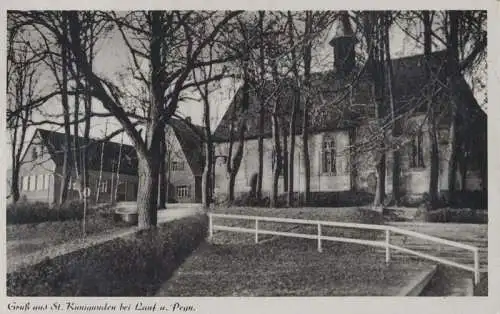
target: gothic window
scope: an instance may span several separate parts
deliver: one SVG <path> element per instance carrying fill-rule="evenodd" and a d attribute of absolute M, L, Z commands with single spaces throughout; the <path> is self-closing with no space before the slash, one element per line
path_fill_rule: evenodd
<path fill-rule="evenodd" d="M 420 130 L 413 138 L 411 142 L 411 146 L 410 167 L 413 168 L 423 168 L 425 167 L 424 163 L 423 146 L 423 134 Z"/>
<path fill-rule="evenodd" d="M 336 160 L 335 141 L 331 138 L 326 138 L 323 140 L 322 151 L 322 172 L 326 174 L 331 174 L 336 175 Z"/>

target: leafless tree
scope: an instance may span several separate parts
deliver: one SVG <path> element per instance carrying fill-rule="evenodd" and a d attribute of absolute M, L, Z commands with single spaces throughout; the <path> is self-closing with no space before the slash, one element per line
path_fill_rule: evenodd
<path fill-rule="evenodd" d="M 20 33 L 14 34 L 18 31 L 9 27 L 8 32 L 9 46 L 7 60 L 7 105 L 10 112 L 14 113 L 7 121 L 7 127 L 10 133 L 10 147 L 12 168 L 10 180 L 10 194 L 14 202 L 18 201 L 20 197 L 19 186 L 19 173 L 26 144 L 26 137 L 33 109 L 33 101 L 37 96 L 40 73 L 37 69 L 40 61 L 32 58 L 28 48 L 28 43 Z"/>

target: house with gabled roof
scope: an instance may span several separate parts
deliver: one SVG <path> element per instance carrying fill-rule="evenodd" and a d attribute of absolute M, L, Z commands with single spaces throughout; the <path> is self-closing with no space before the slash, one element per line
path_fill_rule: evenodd
<path fill-rule="evenodd" d="M 309 114 L 309 156 L 311 168 L 310 186 L 312 192 L 364 191 L 374 193 L 376 182 L 375 158 L 377 158 L 377 136 L 381 134 L 377 127 L 371 75 L 355 63 L 355 39 L 353 35 L 340 33 L 329 42 L 333 47 L 335 69 L 312 74 Z M 450 94 L 446 79 L 446 51 L 438 51 L 431 54 L 429 64 L 435 79 L 429 83 L 426 72 L 426 59 L 421 55 L 391 59 L 394 76 L 393 93 L 395 101 L 393 111 L 401 121 L 401 134 L 397 144 L 401 153 L 400 191 L 411 197 L 419 197 L 428 191 L 430 175 L 430 141 L 427 114 L 427 101 L 424 92 L 429 87 L 432 91 L 432 100 L 436 113 L 439 154 L 439 190 L 444 193 L 448 188 L 447 179 L 448 175 L 450 114 Z M 263 196 L 269 195 L 272 187 L 272 171 L 275 158 L 273 147 L 271 114 L 275 101 L 280 101 L 281 146 L 285 148 L 281 159 L 286 166 L 290 161 L 295 165 L 294 180 L 295 191 L 305 191 L 301 132 L 304 103 L 302 101 L 296 122 L 296 134 L 288 134 L 290 113 L 292 109 L 294 82 L 287 78 L 279 82 L 266 81 L 258 91 L 250 90 L 248 109 L 241 115 L 242 88 L 238 91 L 214 133 L 217 140 L 216 155 L 228 156 L 231 141 L 237 142 L 238 121 L 245 118 L 246 128 L 243 158 L 236 177 L 235 194 L 248 192 L 252 187 L 252 180 L 258 173 L 258 151 L 260 98 L 258 93 L 265 93 L 264 99 L 271 99 L 264 105 L 264 147 Z M 487 117 L 478 104 L 465 79 L 460 78 L 459 106 L 460 135 L 464 139 L 459 150 L 457 185 L 459 191 L 487 191 Z M 216 163 L 215 172 L 216 190 L 221 194 L 227 193 L 228 175 L 225 166 L 225 161 L 222 157 Z M 392 156 L 389 149 L 386 153 L 386 193 L 392 193 Z M 295 136 L 295 160 L 287 161 L 287 145 L 290 141 L 290 136 Z M 282 194 L 287 189 L 286 175 L 282 174 L 279 184 L 279 190 Z M 233 146 L 234 153 L 238 146 L 236 142 Z"/>
<path fill-rule="evenodd" d="M 135 148 L 129 145 L 108 141 L 89 139 L 87 144 L 88 174 L 88 187 L 89 199 L 93 202 L 112 202 L 116 196 L 116 201 L 135 201 L 137 197 L 138 184 L 137 159 Z M 168 155 L 166 157 L 166 177 L 169 182 L 166 192 L 169 200 L 188 203 L 201 202 L 201 179 L 203 171 L 203 147 L 201 137 L 201 127 L 176 119 L 171 119 L 166 129 Z M 56 202 L 60 194 L 60 190 L 64 160 L 64 153 L 65 133 L 57 132 L 37 128 L 22 158 L 19 176 L 21 198 L 30 201 L 37 201 L 49 203 Z M 71 171 L 68 199 L 77 199 L 79 195 L 79 187 L 76 178 L 74 159 L 70 158 L 69 164 Z M 85 142 L 81 136 L 78 140 L 80 145 Z M 74 141 L 73 135 L 70 141 Z"/>
<path fill-rule="evenodd" d="M 166 179 L 169 184 L 167 193 L 170 199 L 183 203 L 201 203 L 202 197 L 202 177 L 204 166 L 203 130 L 200 126 L 192 124 L 189 120 L 185 121 L 177 119 L 170 119 L 169 124 L 166 129 L 167 154 L 166 159 Z"/>
<path fill-rule="evenodd" d="M 133 146 L 108 141 L 104 142 L 89 138 L 87 145 L 88 188 L 90 201 L 110 202 L 115 190 L 118 201 L 131 201 L 136 199 L 137 189 L 137 160 Z M 23 156 L 19 175 L 20 189 L 20 196 L 30 201 L 53 203 L 59 198 L 63 170 L 65 134 L 42 129 L 37 129 Z M 78 193 L 79 187 L 76 179 L 75 162 L 71 156 L 69 163 L 71 171 L 68 199 L 74 199 L 79 197 Z M 79 143 L 84 143 L 83 137 L 79 137 Z M 74 141 L 75 137 L 71 135 L 71 141 Z"/>

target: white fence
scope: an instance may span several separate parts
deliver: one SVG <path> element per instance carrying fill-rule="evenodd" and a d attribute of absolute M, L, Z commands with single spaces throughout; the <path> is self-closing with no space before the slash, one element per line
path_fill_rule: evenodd
<path fill-rule="evenodd" d="M 215 230 L 228 231 L 254 234 L 255 243 L 259 243 L 259 235 L 273 235 L 317 240 L 317 247 L 319 252 L 322 252 L 322 240 L 359 244 L 371 246 L 385 248 L 385 257 L 386 263 L 389 263 L 391 258 L 391 249 L 414 255 L 448 265 L 470 271 L 474 273 L 474 281 L 476 285 L 480 281 L 479 258 L 479 248 L 469 245 L 432 236 L 387 225 L 362 224 L 356 223 L 311 220 L 254 216 L 209 213 L 209 235 L 211 239 Z M 391 233 L 400 234 L 434 242 L 467 250 L 472 252 L 474 263 L 473 267 L 431 255 L 395 245 L 391 243 Z M 380 241 L 329 236 L 322 234 L 322 226 L 349 228 L 385 231 L 385 241 Z M 259 229 L 259 222 L 270 222 L 285 223 L 317 226 L 317 234 L 303 234 L 299 233 L 267 230 Z M 232 227 L 214 224 L 213 218 L 218 218 L 244 220 L 250 220 L 254 221 L 254 228 Z"/>

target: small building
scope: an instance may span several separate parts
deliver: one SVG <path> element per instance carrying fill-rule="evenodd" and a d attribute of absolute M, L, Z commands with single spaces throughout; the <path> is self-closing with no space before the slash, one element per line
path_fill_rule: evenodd
<path fill-rule="evenodd" d="M 185 121 L 177 119 L 171 119 L 166 129 L 166 143 L 167 147 L 166 166 L 166 181 L 170 183 L 167 193 L 169 198 L 181 203 L 201 203 L 202 199 L 202 177 L 204 166 L 204 162 L 203 131 L 201 127 L 191 123 L 189 119 Z"/>
<path fill-rule="evenodd" d="M 87 145 L 88 171 L 88 187 L 89 199 L 93 202 L 112 202 L 116 196 L 116 201 L 135 201 L 137 197 L 138 185 L 137 158 L 135 148 L 129 145 L 113 142 L 90 139 Z M 201 185 L 204 159 L 201 127 L 192 124 L 188 121 L 183 121 L 176 119 L 171 119 L 170 124 L 166 129 L 167 154 L 166 159 L 166 180 L 170 183 L 166 189 L 168 200 L 185 203 L 201 203 Z M 42 129 L 37 129 L 22 158 L 19 176 L 21 199 L 51 203 L 55 203 L 59 199 L 62 175 L 63 171 L 65 134 Z M 69 161 L 71 173 L 68 196 L 68 200 L 79 198 L 79 188 L 74 158 Z M 78 143 L 84 143 L 84 139 L 79 136 Z M 70 142 L 74 141 L 73 135 Z"/>
<path fill-rule="evenodd" d="M 89 199 L 94 202 L 110 202 L 115 192 L 118 201 L 131 201 L 136 199 L 138 182 L 137 175 L 137 160 L 135 154 L 135 149 L 131 146 L 113 142 L 101 142 L 90 138 L 87 147 L 88 187 Z M 29 201 L 36 201 L 54 203 L 59 198 L 64 162 L 64 153 L 65 134 L 42 129 L 37 129 L 22 158 L 19 176 L 21 198 L 25 198 Z M 74 199 L 79 197 L 75 160 L 70 157 L 69 164 L 71 171 L 68 199 Z M 79 143 L 83 143 L 84 139 L 79 136 Z M 71 136 L 71 141 L 74 141 L 74 136 Z"/>

